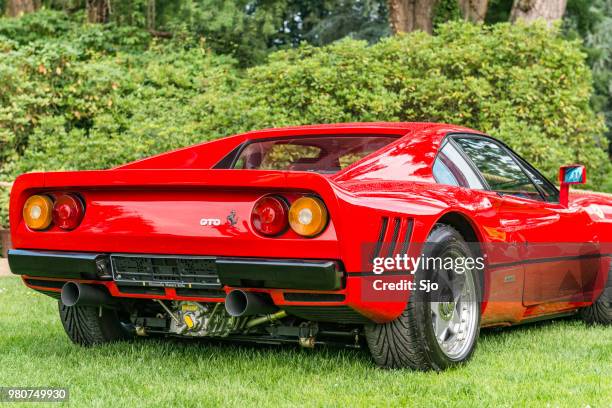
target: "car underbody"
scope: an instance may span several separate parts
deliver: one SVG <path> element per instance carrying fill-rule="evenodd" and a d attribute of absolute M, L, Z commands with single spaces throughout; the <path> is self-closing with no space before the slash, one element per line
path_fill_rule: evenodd
<path fill-rule="evenodd" d="M 334 344 L 359 348 L 363 324 L 367 319 L 345 306 L 316 306 L 328 300 L 335 304 L 344 299 L 344 294 L 336 293 L 343 285 L 343 273 L 335 261 L 271 260 L 201 256 L 175 256 L 122 254 L 74 253 L 46 251 L 13 250 L 10 257 L 13 273 L 22 274 L 25 284 L 40 292 L 61 300 L 64 305 L 114 309 L 128 330 L 139 336 L 164 335 L 187 337 L 204 337 L 274 344 L 297 343 L 303 347 L 313 347 L 317 344 Z M 284 299 L 295 300 L 288 305 L 277 307 L 265 288 L 283 286 Z M 225 285 L 242 283 L 257 285 L 246 290 L 230 289 Z M 283 281 L 279 268 L 292 276 L 291 281 Z"/>

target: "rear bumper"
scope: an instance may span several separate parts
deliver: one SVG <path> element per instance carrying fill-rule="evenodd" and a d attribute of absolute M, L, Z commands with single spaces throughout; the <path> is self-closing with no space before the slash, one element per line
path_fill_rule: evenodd
<path fill-rule="evenodd" d="M 95 280 L 105 271 L 108 265 L 108 256 L 103 254 L 72 252 L 37 251 L 25 250 L 8 250 L 8 256 L 9 266 L 13 274 L 38 277 L 77 279 Z"/>
<path fill-rule="evenodd" d="M 273 289 L 286 289 L 332 291 L 341 290 L 344 284 L 344 273 L 337 262 L 329 260 L 263 259 L 257 258 L 197 257 L 138 255 L 131 254 L 124 256 L 147 260 L 152 259 L 179 260 L 186 259 L 190 261 L 205 259 L 210 266 L 206 276 L 206 283 L 190 282 L 183 282 L 174 275 L 166 281 L 157 281 L 139 278 L 135 280 L 122 279 L 116 268 L 116 258 L 123 256 L 98 253 L 65 252 L 55 251 L 10 250 L 8 256 L 10 268 L 14 274 L 32 277 L 84 280 L 115 280 L 119 286 L 140 286 L 160 288 L 219 289 L 225 286 Z M 209 282 L 212 276 L 214 282 Z"/>
<path fill-rule="evenodd" d="M 111 296 L 129 299 L 151 299 L 204 302 L 224 302 L 227 293 L 236 288 L 268 293 L 276 305 L 294 315 L 308 320 L 352 324 L 374 322 L 383 323 L 394 319 L 405 307 L 405 303 L 367 300 L 362 297 L 362 290 L 371 277 L 356 273 L 346 273 L 340 262 L 329 260 L 313 260 L 215 257 L 191 257 L 214 260 L 215 280 L 204 283 L 183 285 L 176 282 L 165 284 L 137 281 L 128 282 L 122 277 L 113 276 L 113 257 L 122 256 L 172 258 L 164 255 L 147 255 L 43 251 L 35 250 L 10 250 L 9 255 L 10 266 L 13 273 L 21 276 L 25 284 L 32 289 L 58 299 L 64 284 L 68 281 L 105 286 Z M 190 257 L 176 256 L 177 259 L 189 259 Z"/>

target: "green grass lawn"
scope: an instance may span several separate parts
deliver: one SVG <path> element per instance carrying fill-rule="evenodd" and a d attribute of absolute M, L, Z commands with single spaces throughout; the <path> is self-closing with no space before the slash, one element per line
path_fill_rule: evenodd
<path fill-rule="evenodd" d="M 71 344 L 61 328 L 55 300 L 26 289 L 16 277 L 0 278 L 0 386 L 46 386 L 69 387 L 71 406 L 125 407 L 130 406 L 243 406 L 446 406 L 461 407 L 484 406 L 529 406 L 612 407 L 612 328 L 587 327 L 578 320 L 555 321 L 502 330 L 483 331 L 475 358 L 467 365 L 444 373 L 418 373 L 407 371 L 389 371 L 376 368 L 370 360 L 367 351 L 324 348 L 305 350 L 294 347 L 258 346 L 238 346 L 230 344 L 210 344 L 203 341 L 145 340 L 86 349 Z"/>

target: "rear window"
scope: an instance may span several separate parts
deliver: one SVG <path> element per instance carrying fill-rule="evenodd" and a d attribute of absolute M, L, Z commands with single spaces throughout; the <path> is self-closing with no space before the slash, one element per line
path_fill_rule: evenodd
<path fill-rule="evenodd" d="M 335 136 L 305 137 L 285 139 L 255 141 L 248 144 L 239 154 L 232 167 L 238 169 L 281 170 L 290 171 L 308 171 L 320 173 L 335 173 L 354 163 L 369 154 L 396 140 L 393 136 Z"/>

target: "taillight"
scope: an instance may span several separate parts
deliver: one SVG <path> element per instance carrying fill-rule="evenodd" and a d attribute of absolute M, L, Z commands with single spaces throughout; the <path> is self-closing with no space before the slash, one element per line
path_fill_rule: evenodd
<path fill-rule="evenodd" d="M 278 235 L 286 230 L 288 226 L 287 204 L 282 198 L 274 196 L 264 196 L 256 202 L 251 215 L 251 223 L 255 230 L 263 235 L 270 236 Z"/>
<path fill-rule="evenodd" d="M 62 194 L 57 197 L 52 209 L 52 218 L 55 225 L 64 230 L 74 230 L 80 223 L 84 214 L 84 208 L 80 199 L 72 194 Z"/>
<path fill-rule="evenodd" d="M 292 229 L 298 234 L 307 237 L 313 237 L 321 233 L 326 227 L 328 220 L 328 215 L 327 210 L 324 204 L 319 198 L 313 197 L 302 197 L 293 202 L 289 211 L 289 223 Z"/>
<path fill-rule="evenodd" d="M 53 203 L 49 197 L 44 195 L 34 195 L 29 197 L 25 203 L 23 209 L 23 217 L 26 224 L 31 230 L 42 230 L 48 228 L 52 221 L 52 211 Z"/>

